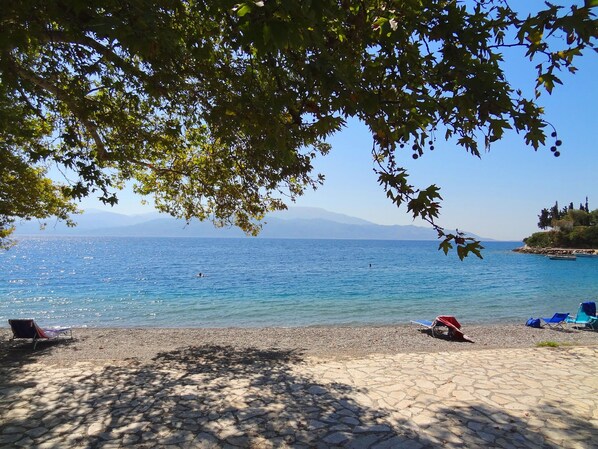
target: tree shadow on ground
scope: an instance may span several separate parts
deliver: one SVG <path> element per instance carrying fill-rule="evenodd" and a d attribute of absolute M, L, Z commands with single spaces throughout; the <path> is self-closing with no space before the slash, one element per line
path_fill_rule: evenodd
<path fill-rule="evenodd" d="M 43 362 L 44 357 L 58 347 L 71 346 L 76 349 L 75 340 L 70 338 L 59 338 L 51 340 L 39 340 L 35 348 L 31 339 L 13 339 L 8 332 L 6 333 L 0 333 L 0 365 L 13 364 L 22 364 L 39 362 Z"/>
<path fill-rule="evenodd" d="M 199 346 L 161 353 L 149 364 L 122 362 L 109 367 L 84 364 L 71 372 L 67 370 L 22 372 L 20 377 L 14 375 L 0 387 L 0 448 L 19 446 L 54 448 L 74 447 L 81 448 L 122 447 L 151 448 L 331 448 L 335 447 L 379 449 L 405 447 L 530 447 L 559 448 L 563 446 L 563 435 L 576 439 L 596 436 L 597 429 L 559 404 L 544 403 L 534 410 L 534 416 L 519 415 L 484 404 L 449 407 L 430 396 L 426 402 L 403 406 L 430 410 L 429 422 L 418 422 L 401 413 L 406 410 L 365 403 L 357 398 L 368 391 L 340 382 L 331 382 L 316 378 L 300 368 L 305 361 L 301 353 L 295 351 L 246 349 L 218 346 Z M 555 422 L 563 430 L 562 435 L 549 432 Z"/>
<path fill-rule="evenodd" d="M 420 426 L 418 442 L 424 447 L 455 447 L 478 448 L 482 447 L 499 448 L 538 448 L 553 449 L 569 447 L 594 449 L 598 428 L 587 420 L 574 415 L 570 410 L 563 409 L 559 403 L 547 402 L 537 406 L 534 410 L 521 414 L 479 403 L 474 405 L 455 407 L 434 407 L 434 424 Z M 392 445 L 380 447 L 402 447 Z"/>

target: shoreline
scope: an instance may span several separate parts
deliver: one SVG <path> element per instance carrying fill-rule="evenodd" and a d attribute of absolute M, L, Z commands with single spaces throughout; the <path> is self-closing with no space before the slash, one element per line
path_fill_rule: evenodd
<path fill-rule="evenodd" d="M 526 245 L 514 249 L 511 251 L 515 252 L 527 254 L 545 255 L 549 256 L 556 255 L 577 255 L 582 254 L 594 256 L 598 256 L 598 249 L 576 248 L 542 248 L 530 247 Z"/>
<path fill-rule="evenodd" d="M 423 327 L 413 324 L 403 324 L 390 326 L 348 326 L 237 328 L 73 328 L 73 339 L 53 342 L 39 342 L 37 351 L 33 351 L 31 343 L 26 340 L 10 341 L 11 333 L 7 328 L 0 328 L 0 362 L 74 363 L 84 361 L 115 361 L 150 362 L 157 358 L 189 348 L 203 348 L 207 350 L 223 350 L 256 352 L 284 351 L 306 359 L 335 360 L 360 358 L 378 355 L 388 355 L 410 353 L 428 353 L 529 348 L 533 348 L 542 342 L 553 342 L 560 346 L 598 346 L 598 332 L 574 328 L 568 325 L 564 331 L 545 327 L 540 329 L 527 327 L 523 324 L 494 324 L 480 325 L 463 323 L 463 331 L 476 343 L 450 341 L 430 336 Z"/>

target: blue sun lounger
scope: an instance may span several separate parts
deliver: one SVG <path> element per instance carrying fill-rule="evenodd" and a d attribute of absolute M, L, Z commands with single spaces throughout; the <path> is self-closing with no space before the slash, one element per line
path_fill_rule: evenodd
<path fill-rule="evenodd" d="M 436 336 L 435 328 L 435 324 L 434 321 L 426 320 L 410 320 L 411 323 L 420 325 L 430 330 L 432 334 L 432 336 Z"/>
<path fill-rule="evenodd" d="M 563 324 L 565 324 L 567 318 L 569 317 L 569 313 L 556 313 L 552 316 L 554 317 L 546 318 L 541 318 L 546 324 L 548 326 L 552 328 L 553 327 L 557 328 L 564 329 Z"/>
<path fill-rule="evenodd" d="M 569 316 L 566 320 L 566 323 L 571 324 L 583 325 L 587 326 L 590 322 L 590 318 L 596 318 L 596 302 L 585 302 L 580 304 L 578 311 L 575 318 Z"/>
<path fill-rule="evenodd" d="M 433 326 L 433 322 L 428 320 L 411 320 L 411 323 L 418 324 L 428 328 L 430 328 Z"/>

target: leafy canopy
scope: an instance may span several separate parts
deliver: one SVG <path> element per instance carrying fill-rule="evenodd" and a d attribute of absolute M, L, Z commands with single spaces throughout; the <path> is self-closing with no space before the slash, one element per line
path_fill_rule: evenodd
<path fill-rule="evenodd" d="M 595 0 L 562 7 L 546 2 L 543 10 L 525 18 L 502 0 L 405 0 L 397 1 L 270 0 L 242 2 L 228 0 L 23 0 L 5 3 L 0 10 L 0 188 L 0 242 L 4 241 L 15 218 L 67 217 L 74 209 L 72 201 L 94 193 L 107 203 L 117 203 L 117 191 L 126 180 L 134 180 L 137 193 L 154 196 L 156 209 L 187 219 L 211 219 L 218 225 L 234 225 L 255 234 L 266 211 L 286 208 L 281 198 L 293 199 L 324 181 L 322 176 L 312 173 L 312 158 L 330 151 L 326 139 L 353 117 L 365 122 L 372 135 L 373 166 L 389 199 L 437 228 L 445 253 L 456 243 L 459 258 L 472 252 L 480 257 L 481 244 L 458 233 L 446 235 L 437 222 L 441 197 L 437 185 L 421 188 L 411 185 L 400 160 L 406 157 L 418 158 L 433 149 L 436 139 L 449 140 L 477 157 L 509 129 L 515 129 L 534 150 L 546 143 L 546 124 L 537 98 L 543 90 L 550 93 L 559 80 L 559 70 L 575 71 L 574 61 L 596 40 Z M 504 48 L 520 46 L 537 69 L 536 95 L 529 99 L 508 82 L 501 66 Z M 68 179 L 61 185 L 47 179 L 45 168 L 54 165 L 62 169 Z"/>

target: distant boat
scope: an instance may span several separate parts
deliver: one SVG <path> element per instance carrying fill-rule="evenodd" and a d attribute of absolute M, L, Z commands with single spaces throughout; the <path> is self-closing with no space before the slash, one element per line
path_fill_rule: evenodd
<path fill-rule="evenodd" d="M 574 261 L 576 260 L 576 256 L 574 255 L 551 255 L 550 254 L 549 259 L 554 260 L 567 260 Z"/>

